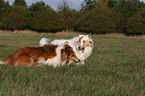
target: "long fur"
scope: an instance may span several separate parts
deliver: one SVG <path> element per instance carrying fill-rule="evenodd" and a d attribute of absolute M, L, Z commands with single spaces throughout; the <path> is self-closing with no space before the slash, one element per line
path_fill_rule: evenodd
<path fill-rule="evenodd" d="M 85 60 L 92 54 L 93 46 L 93 41 L 91 35 L 92 34 L 87 34 L 89 35 L 80 35 L 71 39 L 57 39 L 52 41 L 51 44 L 61 45 L 62 44 L 67 44 L 71 46 L 76 54 L 76 55 L 80 60 L 80 62 L 76 64 L 84 64 L 84 60 Z M 44 42 L 41 40 L 40 39 L 39 45 L 42 46 L 46 44 L 49 44 L 49 42 L 43 38 L 42 39 L 46 42 Z"/>
<path fill-rule="evenodd" d="M 26 47 L 18 49 L 14 54 L 8 56 L 7 58 L 2 61 L 0 61 L 1 64 L 5 64 L 17 66 L 15 65 L 35 66 L 40 66 L 42 64 L 53 65 L 54 67 L 59 66 L 62 64 L 62 65 L 69 64 L 70 61 L 74 61 L 78 62 L 79 60 L 73 50 L 70 46 L 66 44 L 61 45 L 57 45 L 49 44 L 50 45 L 46 45 L 42 47 Z"/>
<path fill-rule="evenodd" d="M 41 47 L 45 45 L 47 45 L 50 40 L 51 39 L 44 38 L 44 37 L 39 41 L 41 42 L 39 46 L 41 46 Z"/>

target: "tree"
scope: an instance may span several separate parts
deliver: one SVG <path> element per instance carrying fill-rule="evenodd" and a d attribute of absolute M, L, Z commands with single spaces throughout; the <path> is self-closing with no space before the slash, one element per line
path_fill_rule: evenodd
<path fill-rule="evenodd" d="M 24 1 L 26 0 L 15 0 L 14 4 L 12 5 L 17 6 L 27 6 L 26 2 Z"/>
<path fill-rule="evenodd" d="M 80 17 L 80 12 L 74 9 L 68 9 L 70 10 L 65 10 L 59 11 L 59 16 L 60 14 L 63 20 L 63 23 L 65 27 L 65 30 L 73 30 L 74 27 L 76 22 Z"/>
<path fill-rule="evenodd" d="M 36 12 L 34 17 L 32 19 L 30 23 L 30 28 L 34 30 L 42 32 L 44 31 L 49 32 L 49 31 L 51 32 L 55 32 L 63 29 L 64 28 L 62 19 L 59 14 L 54 11 L 53 9 L 49 8 L 50 9 L 40 10 Z"/>
<path fill-rule="evenodd" d="M 108 0 L 99 0 L 97 6 L 95 7 L 100 8 L 108 8 Z"/>
<path fill-rule="evenodd" d="M 59 2 L 58 7 L 58 11 L 65 11 L 66 9 L 66 11 L 70 9 L 69 6 L 69 2 L 67 0 L 63 0 L 61 4 L 61 2 Z"/>
<path fill-rule="evenodd" d="M 145 9 L 144 8 L 142 9 L 136 14 L 130 17 L 127 22 L 125 26 L 125 32 L 128 34 L 136 34 L 140 35 L 145 34 Z"/>
<path fill-rule="evenodd" d="M 140 8 L 144 6 L 143 3 L 142 3 L 138 0 L 109 0 L 108 5 L 110 8 L 113 8 L 117 11 L 122 13 L 123 18 L 127 18 L 126 19 L 135 14 L 136 14 L 136 13 Z"/>
<path fill-rule="evenodd" d="M 120 0 L 108 0 L 108 7 L 111 8 L 116 8 L 114 7 L 118 4 L 116 3 L 120 3 L 118 1 Z"/>
<path fill-rule="evenodd" d="M 6 15 L 3 20 L 4 26 L 5 29 L 14 30 L 22 30 L 27 28 L 29 23 L 29 11 L 27 7 L 23 6 L 13 6 L 9 14 Z"/>
<path fill-rule="evenodd" d="M 80 5 L 82 6 L 81 10 L 90 10 L 96 8 L 96 7 L 98 0 L 84 0 L 83 4 Z"/>
<path fill-rule="evenodd" d="M 35 13 L 40 10 L 43 10 L 51 8 L 49 7 L 51 6 L 45 5 L 45 2 L 41 1 L 39 2 L 34 3 L 36 4 L 33 3 L 29 8 L 31 16 L 34 17 Z"/>
<path fill-rule="evenodd" d="M 103 8 L 97 9 L 98 8 L 91 10 L 92 11 L 85 16 L 82 16 L 78 21 L 76 24 L 75 29 L 77 31 L 87 32 L 98 33 L 96 34 L 100 33 L 102 34 L 106 33 L 110 33 L 115 32 L 116 26 L 117 21 L 118 23 L 118 19 L 117 19 L 118 17 L 116 13 L 110 9 L 109 8 L 105 8 L 101 9 Z"/>
<path fill-rule="evenodd" d="M 58 7 L 59 16 L 60 14 L 63 20 L 63 22 L 65 29 L 66 30 L 72 30 L 78 18 L 79 12 L 74 9 L 69 8 L 69 2 L 67 0 L 63 0 L 62 4 L 61 2 L 59 2 Z"/>
<path fill-rule="evenodd" d="M 1 28 L 3 24 L 2 20 L 5 15 L 10 12 L 11 7 L 8 2 L 4 2 L 4 0 L 0 0 L 0 26 Z"/>
<path fill-rule="evenodd" d="M 125 31 L 124 27 L 125 29 L 125 25 L 128 20 L 128 18 L 132 17 L 134 15 L 138 12 L 136 11 L 142 10 L 140 9 L 145 8 L 145 3 L 143 2 L 138 1 L 140 0 L 109 0 L 108 5 L 108 7 L 116 10 L 120 15 L 120 20 L 117 24 L 117 31 L 120 32 L 124 32 Z"/>

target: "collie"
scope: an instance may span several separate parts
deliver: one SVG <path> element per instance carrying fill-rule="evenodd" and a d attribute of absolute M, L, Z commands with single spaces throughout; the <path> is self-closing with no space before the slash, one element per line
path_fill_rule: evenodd
<path fill-rule="evenodd" d="M 51 44 L 61 45 L 62 44 L 67 44 L 71 46 L 76 54 L 76 55 L 80 60 L 80 62 L 76 64 L 85 64 L 84 61 L 85 60 L 92 54 L 93 46 L 93 42 L 91 34 L 87 34 L 89 35 L 80 35 L 71 39 L 57 39 L 52 41 Z M 39 43 L 40 46 L 43 46 L 49 44 L 48 40 L 49 42 L 50 40 L 46 38 L 42 38 Z"/>
<path fill-rule="evenodd" d="M 48 44 L 50 45 L 46 45 L 42 47 L 26 47 L 18 49 L 15 53 L 7 57 L 7 58 L 0 62 L 2 64 L 9 64 L 13 65 L 17 66 L 15 65 L 30 66 L 40 66 L 41 64 L 52 65 L 55 67 L 58 66 L 68 64 L 71 62 L 69 61 L 75 62 L 75 63 L 80 61 L 77 57 L 75 53 L 72 48 L 68 45 L 66 44 L 58 45 Z"/>

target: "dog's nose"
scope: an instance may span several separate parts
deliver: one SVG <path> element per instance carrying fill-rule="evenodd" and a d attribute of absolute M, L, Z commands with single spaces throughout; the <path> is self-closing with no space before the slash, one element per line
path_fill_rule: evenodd
<path fill-rule="evenodd" d="M 81 49 L 80 45 L 78 48 L 79 49 Z"/>
<path fill-rule="evenodd" d="M 80 59 L 78 59 L 78 62 L 80 62 Z"/>

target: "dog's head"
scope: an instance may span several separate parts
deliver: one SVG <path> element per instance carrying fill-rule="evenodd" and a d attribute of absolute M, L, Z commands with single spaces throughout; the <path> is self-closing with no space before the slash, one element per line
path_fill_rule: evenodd
<path fill-rule="evenodd" d="M 76 63 L 80 62 L 80 58 L 79 60 L 78 58 L 72 48 L 72 47 L 66 44 L 65 46 L 64 44 L 65 50 L 64 48 L 65 53 L 65 57 L 68 62 L 69 60 L 75 62 Z"/>
<path fill-rule="evenodd" d="M 83 52 L 84 52 L 85 48 L 88 47 L 93 47 L 93 41 L 91 35 L 91 33 L 87 35 L 79 35 L 79 37 L 77 41 L 77 49 Z"/>

